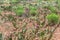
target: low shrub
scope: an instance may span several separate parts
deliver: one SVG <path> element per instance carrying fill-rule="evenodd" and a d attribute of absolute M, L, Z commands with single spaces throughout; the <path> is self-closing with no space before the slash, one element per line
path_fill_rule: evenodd
<path fill-rule="evenodd" d="M 59 18 L 57 14 L 53 13 L 50 14 L 45 17 L 48 19 L 49 25 L 51 23 L 55 24 L 58 23 Z"/>
<path fill-rule="evenodd" d="M 24 8 L 20 6 L 17 6 L 17 8 L 15 10 L 16 15 L 18 16 L 22 16 L 22 15 L 24 12 Z"/>
<path fill-rule="evenodd" d="M 34 16 L 37 14 L 35 10 L 30 10 L 30 14 Z"/>
<path fill-rule="evenodd" d="M 38 9 L 34 7 L 30 7 L 30 14 L 34 16 L 37 14 L 36 10 Z"/>

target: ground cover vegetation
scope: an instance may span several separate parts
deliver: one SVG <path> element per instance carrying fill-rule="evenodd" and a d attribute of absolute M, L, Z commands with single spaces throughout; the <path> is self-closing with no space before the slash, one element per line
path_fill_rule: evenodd
<path fill-rule="evenodd" d="M 59 3 L 60 0 L 36 0 L 38 1 L 34 0 L 35 1 L 29 0 L 31 1 L 25 0 L 6 0 L 8 1 L 1 0 L 0 3 L 0 26 L 2 29 L 0 31 L 1 32 L 0 37 L 1 40 L 52 40 L 52 38 L 53 34 L 57 27 L 59 27 L 60 23 L 60 1 Z"/>

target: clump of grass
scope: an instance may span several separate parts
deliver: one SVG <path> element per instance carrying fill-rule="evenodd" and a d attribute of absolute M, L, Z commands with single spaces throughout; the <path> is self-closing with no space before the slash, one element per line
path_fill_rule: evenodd
<path fill-rule="evenodd" d="M 37 15 L 37 11 L 36 13 L 37 8 L 33 7 L 30 7 L 30 14 L 34 16 Z"/>
<path fill-rule="evenodd" d="M 50 14 L 45 17 L 48 19 L 49 24 L 53 23 L 54 24 L 58 23 L 59 18 L 57 14 L 53 13 Z"/>
<path fill-rule="evenodd" d="M 22 16 L 24 14 L 24 10 L 23 6 L 17 6 L 15 10 L 14 10 L 17 16 Z"/>

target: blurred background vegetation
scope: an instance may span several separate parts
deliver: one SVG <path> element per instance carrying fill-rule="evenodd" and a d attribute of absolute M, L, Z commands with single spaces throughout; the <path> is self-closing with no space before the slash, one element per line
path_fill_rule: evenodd
<path fill-rule="evenodd" d="M 16 29 L 14 30 L 15 32 L 14 32 L 10 35 L 9 38 L 11 37 L 11 35 L 14 35 L 18 37 L 18 40 L 35 40 L 35 38 L 37 38 L 36 40 L 40 40 L 41 37 L 41 40 L 46 40 L 46 39 L 48 40 L 50 40 L 50 38 L 52 36 L 52 33 L 55 29 L 52 28 L 51 26 L 59 23 L 58 22 L 60 22 L 60 20 L 59 17 L 60 17 L 59 13 L 60 14 L 60 0 L 0 0 L 0 12 L 1 13 L 0 16 L 2 17 L 0 20 L 2 20 L 3 22 L 2 24 L 6 22 L 11 22 L 14 28 Z M 5 14 L 6 12 L 7 14 Z M 22 31 L 20 32 L 20 30 Z M 28 28 L 27 25 L 28 25 Z M 47 20 L 49 20 L 47 21 Z M 52 21 L 54 21 L 52 22 Z M 50 24 L 52 24 L 50 25 Z M 4 13 L 4 14 L 3 14 Z M 9 13 L 10 13 L 10 14 Z M 58 15 L 59 15 L 59 16 Z M 22 18 L 21 18 L 22 17 Z M 30 26 L 31 25 L 31 26 Z M 33 26 L 32 25 L 33 25 Z M 10 26 L 11 27 L 11 26 Z M 30 27 L 29 27 L 30 26 Z M 32 26 L 32 27 L 31 26 Z M 54 27 L 55 28 L 55 27 Z M 52 30 L 53 30 L 53 31 Z M 8 37 L 7 37 L 8 38 Z M 38 38 L 37 37 L 38 37 Z M 12 39 L 12 38 L 11 38 Z M 48 39 L 47 39 L 48 38 Z M 10 40 L 10 39 L 9 40 Z M 16 39 L 15 39 L 16 40 Z"/>

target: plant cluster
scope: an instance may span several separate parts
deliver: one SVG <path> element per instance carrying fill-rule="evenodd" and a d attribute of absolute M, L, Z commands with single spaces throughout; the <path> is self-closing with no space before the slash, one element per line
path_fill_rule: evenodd
<path fill-rule="evenodd" d="M 46 16 L 48 20 L 49 23 L 54 23 L 54 24 L 58 23 L 59 17 L 57 14 L 53 13 L 50 14 Z"/>
<path fill-rule="evenodd" d="M 16 14 L 16 15 L 21 16 L 24 14 L 24 10 L 23 6 L 17 6 L 15 10 Z"/>

